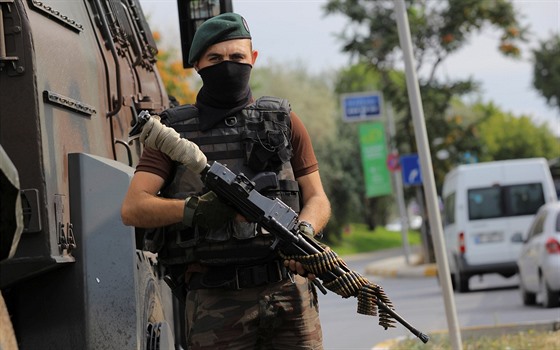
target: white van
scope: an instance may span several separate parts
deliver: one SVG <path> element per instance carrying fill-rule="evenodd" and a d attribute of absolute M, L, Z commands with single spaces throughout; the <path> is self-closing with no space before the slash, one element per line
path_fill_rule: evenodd
<path fill-rule="evenodd" d="M 459 292 L 469 291 L 469 280 L 471 276 L 492 273 L 498 273 L 507 278 L 517 273 L 516 261 L 520 253 L 521 246 L 532 219 L 541 205 L 557 200 L 555 188 L 547 162 L 544 158 L 534 158 L 461 165 L 446 174 L 442 190 L 444 204 L 443 223 L 445 240 L 450 271 L 454 289 Z"/>

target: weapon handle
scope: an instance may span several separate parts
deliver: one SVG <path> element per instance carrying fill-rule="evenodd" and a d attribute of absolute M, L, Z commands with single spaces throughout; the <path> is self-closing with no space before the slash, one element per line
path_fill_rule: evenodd
<path fill-rule="evenodd" d="M 149 112 L 145 110 L 142 110 L 136 118 L 136 122 L 132 128 L 129 133 L 129 138 L 132 139 L 138 138 L 140 136 L 142 129 L 147 122 L 150 118 L 151 117 Z"/>

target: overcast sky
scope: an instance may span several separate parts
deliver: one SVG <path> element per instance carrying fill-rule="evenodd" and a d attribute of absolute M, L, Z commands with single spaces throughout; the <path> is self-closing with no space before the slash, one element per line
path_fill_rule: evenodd
<path fill-rule="evenodd" d="M 532 68 L 530 49 L 538 47 L 538 41 L 549 38 L 554 33 L 560 33 L 560 0 L 515 0 L 514 4 L 523 17 L 523 23 L 530 26 L 533 36 L 531 41 L 525 46 L 522 60 L 515 60 L 504 57 L 497 51 L 498 32 L 488 31 L 472 39 L 471 43 L 446 60 L 439 72 L 443 76 L 453 79 L 470 77 L 481 83 L 481 97 L 484 102 L 492 101 L 502 109 L 517 115 L 523 114 L 532 116 L 538 123 L 547 122 L 558 136 L 560 133 L 560 111 L 547 106 L 545 100 L 532 87 Z M 301 61 L 311 72 L 316 72 L 343 67 L 349 64 L 349 56 L 340 52 L 341 42 L 334 36 L 343 29 L 347 22 L 343 16 L 325 16 L 322 8 L 327 0 L 233 0 L 234 11 L 244 16 L 248 22 L 253 39 L 254 48 L 260 52 L 257 64 L 272 62 Z M 150 23 L 161 32 L 164 39 L 164 45 L 179 41 L 176 0 L 140 0 L 145 12 L 150 18 Z"/>

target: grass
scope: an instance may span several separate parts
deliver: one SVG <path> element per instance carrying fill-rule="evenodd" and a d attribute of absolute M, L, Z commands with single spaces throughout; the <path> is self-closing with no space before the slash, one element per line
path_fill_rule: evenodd
<path fill-rule="evenodd" d="M 386 249 L 401 247 L 403 244 L 400 232 L 392 232 L 388 231 L 383 227 L 378 226 L 374 231 L 370 231 L 365 224 L 351 224 L 343 234 L 340 240 L 328 245 L 339 255 L 349 255 Z M 419 245 L 421 242 L 420 232 L 416 231 L 409 231 L 408 236 L 409 245 Z"/>
<path fill-rule="evenodd" d="M 527 331 L 503 335 L 494 337 L 490 336 L 470 337 L 462 340 L 462 346 L 464 350 L 529 350 L 533 349 L 548 350 L 560 349 L 560 331 L 541 331 L 529 330 Z M 391 350 L 451 350 L 452 348 L 449 337 L 445 334 L 430 335 L 430 341 L 425 345 L 417 339 L 409 339 L 401 341 L 389 348 Z"/>

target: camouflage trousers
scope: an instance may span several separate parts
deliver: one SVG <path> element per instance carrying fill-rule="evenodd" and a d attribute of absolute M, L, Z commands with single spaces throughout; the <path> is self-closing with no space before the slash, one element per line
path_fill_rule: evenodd
<path fill-rule="evenodd" d="M 322 332 L 319 318 L 317 297 L 313 286 L 308 279 L 294 275 L 295 283 L 289 279 L 260 287 L 237 290 L 211 289 L 201 289 L 188 291 L 186 299 L 186 331 L 189 349 L 284 349 L 288 350 L 301 349 L 323 349 L 322 340 Z"/>

